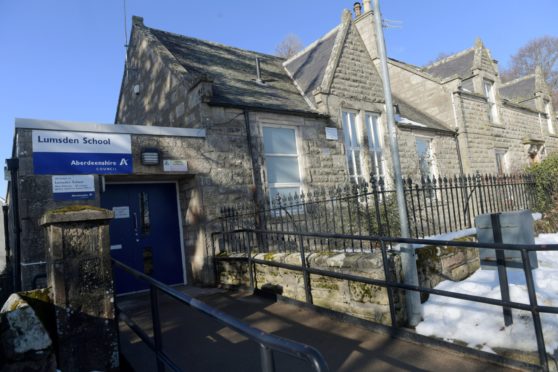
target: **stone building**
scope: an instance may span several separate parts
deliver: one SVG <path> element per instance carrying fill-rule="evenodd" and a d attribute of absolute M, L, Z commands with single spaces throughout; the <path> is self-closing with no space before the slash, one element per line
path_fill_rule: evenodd
<path fill-rule="evenodd" d="M 4 199 L 0 197 L 0 273 L 4 272 L 6 265 L 6 235 L 5 226 L 4 205 L 6 204 Z"/>
<path fill-rule="evenodd" d="M 25 289 L 32 286 L 45 274 L 44 239 L 37 220 L 48 210 L 60 206 L 84 203 L 115 210 L 116 219 L 111 227 L 112 255 L 169 283 L 212 282 L 212 232 L 218 229 L 219 208 L 248 198 L 265 206 L 274 195 L 368 180 L 371 174 L 386 177 L 388 185 L 392 176 L 385 115 L 385 104 L 377 54 L 374 21 L 369 1 L 364 1 L 364 13 L 343 11 L 341 23 L 289 60 L 162 31 L 145 26 L 141 17 L 134 17 L 114 126 L 18 119 L 13 157 L 19 159 L 17 185 L 11 184 L 9 194 L 16 185 L 20 194 L 17 205 L 21 230 L 21 274 Z M 484 173 L 515 172 L 558 148 L 552 102 L 540 72 L 506 84 L 500 82 L 497 65 L 487 48 L 478 40 L 473 47 L 429 66 L 419 67 L 391 59 L 389 64 L 397 116 L 397 127 L 403 174 L 413 177 L 462 174 L 478 170 Z M 126 168 L 98 166 L 88 169 L 87 160 L 75 160 L 77 167 L 91 178 L 55 178 L 70 172 L 39 161 L 44 158 L 65 160 L 56 146 L 72 145 L 71 141 L 100 150 L 104 144 L 118 152 L 109 162 L 125 162 Z M 66 183 L 82 185 L 87 191 L 68 196 L 63 196 Z M 127 283 L 120 290 L 141 290 Z M 45 136 L 54 142 L 45 144 Z"/>

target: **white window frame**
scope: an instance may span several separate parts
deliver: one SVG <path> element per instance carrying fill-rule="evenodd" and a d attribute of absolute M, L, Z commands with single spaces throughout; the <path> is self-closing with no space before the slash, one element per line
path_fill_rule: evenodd
<path fill-rule="evenodd" d="M 483 79 L 483 89 L 485 97 L 486 97 L 489 108 L 488 115 L 489 113 L 489 119 L 491 123 L 499 124 L 499 115 L 498 108 L 496 103 L 495 90 L 494 82 L 487 79 Z"/>
<path fill-rule="evenodd" d="M 544 100 L 544 106 L 545 112 L 547 116 L 547 125 L 549 133 L 553 135 L 556 134 L 555 129 L 553 123 L 551 110 L 550 101 L 548 100 Z"/>
<path fill-rule="evenodd" d="M 385 164 L 383 148 L 384 148 L 383 138 L 384 134 L 380 114 L 371 112 L 365 112 L 365 122 L 368 138 L 368 144 L 371 161 L 371 173 L 378 177 L 384 177 Z"/>
<path fill-rule="evenodd" d="M 360 114 L 358 110 L 342 109 L 341 112 L 341 121 L 343 129 L 343 138 L 346 154 L 347 168 L 349 179 L 352 183 L 358 184 L 364 179 L 363 174 L 362 151 L 362 132 L 360 122 Z M 354 114 L 354 125 L 352 126 L 348 123 L 345 122 L 345 114 Z M 356 136 L 356 146 L 353 145 L 353 140 Z M 351 174 L 351 164 L 354 171 L 355 171 L 355 174 Z M 356 133 L 353 133 L 352 127 L 355 129 Z M 351 143 L 346 143 L 348 138 Z M 356 161 L 357 155 L 359 162 Z"/>
<path fill-rule="evenodd" d="M 266 174 L 269 200 L 271 205 L 273 205 L 273 196 L 271 190 L 274 189 L 297 188 L 297 192 L 299 195 L 302 185 L 301 158 L 300 154 L 299 137 L 299 128 L 291 126 L 266 123 L 262 123 L 261 126 L 262 143 Z M 287 154 L 267 153 L 265 147 L 265 137 L 264 128 L 271 128 L 288 129 L 294 131 L 296 154 Z M 269 177 L 268 161 L 269 157 L 297 158 L 299 182 L 270 182 Z"/>
<path fill-rule="evenodd" d="M 496 167 L 496 171 L 498 175 L 503 175 L 509 173 L 508 153 L 508 149 L 502 148 L 495 148 L 495 155 Z M 500 167 L 502 168 L 500 171 Z M 501 160 L 498 159 L 500 158 Z"/>
<path fill-rule="evenodd" d="M 433 142 L 434 138 L 432 137 L 416 135 L 415 138 L 415 152 L 418 158 L 419 174 L 420 172 L 421 177 L 423 176 L 420 163 L 420 159 L 418 151 L 417 141 L 421 140 L 423 141 L 427 141 L 429 146 L 428 146 L 430 154 L 432 159 L 430 163 L 430 175 L 428 176 L 432 181 L 432 178 L 437 177 L 438 172 L 437 171 L 437 165 L 434 146 Z"/>

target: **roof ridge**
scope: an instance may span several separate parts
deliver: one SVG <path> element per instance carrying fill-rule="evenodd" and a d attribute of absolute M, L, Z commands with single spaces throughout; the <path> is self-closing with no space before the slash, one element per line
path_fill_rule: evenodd
<path fill-rule="evenodd" d="M 330 36 L 336 31 L 340 28 L 341 24 L 339 24 L 318 39 L 313 42 L 302 50 L 287 59 L 283 62 L 283 66 L 291 62 L 306 53 L 313 49 L 319 44 Z"/>
<path fill-rule="evenodd" d="M 424 69 L 429 69 L 451 61 L 464 55 L 468 53 L 473 52 L 475 51 L 476 47 L 471 47 L 446 57 L 438 61 L 436 61 L 428 65 L 421 67 Z"/>
<path fill-rule="evenodd" d="M 536 74 L 534 73 L 526 75 L 525 75 L 515 79 L 509 81 L 501 84 L 501 88 L 507 86 L 514 84 L 515 84 L 524 80 L 526 80 L 529 78 L 536 78 Z"/>
<path fill-rule="evenodd" d="M 190 36 L 188 36 L 176 33 L 149 27 L 145 27 L 146 29 L 171 35 L 181 38 L 199 41 L 216 46 L 235 50 L 245 52 L 247 52 L 279 60 L 285 60 L 284 58 L 269 54 L 248 49 L 245 49 L 216 42 Z"/>

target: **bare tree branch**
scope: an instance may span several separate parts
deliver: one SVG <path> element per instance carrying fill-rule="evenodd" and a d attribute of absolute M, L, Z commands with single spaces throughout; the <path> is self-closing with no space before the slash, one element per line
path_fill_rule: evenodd
<path fill-rule="evenodd" d="M 537 65 L 541 66 L 544 77 L 553 94 L 554 107 L 558 106 L 558 37 L 548 36 L 544 36 L 530 41 L 524 46 L 518 50 L 516 54 L 511 57 L 510 67 L 506 70 L 502 70 L 501 77 L 503 81 L 509 81 L 533 73 Z"/>
<path fill-rule="evenodd" d="M 291 57 L 303 49 L 303 45 L 298 36 L 294 34 L 289 34 L 277 45 L 275 53 L 278 56 L 287 59 Z"/>

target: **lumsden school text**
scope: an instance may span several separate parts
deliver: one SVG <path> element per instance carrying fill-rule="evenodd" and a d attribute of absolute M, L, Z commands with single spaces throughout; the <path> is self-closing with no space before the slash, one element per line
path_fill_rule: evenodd
<path fill-rule="evenodd" d="M 99 145 L 111 145 L 111 139 L 99 139 L 84 137 L 80 140 L 76 138 L 71 138 L 67 137 L 61 138 L 43 138 L 40 136 L 38 136 L 37 143 L 46 143 L 69 144 L 76 144 Z"/>

